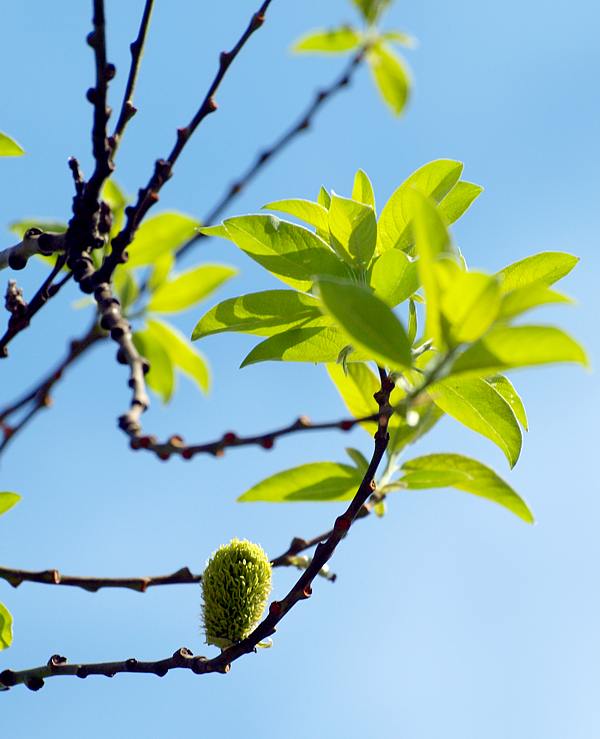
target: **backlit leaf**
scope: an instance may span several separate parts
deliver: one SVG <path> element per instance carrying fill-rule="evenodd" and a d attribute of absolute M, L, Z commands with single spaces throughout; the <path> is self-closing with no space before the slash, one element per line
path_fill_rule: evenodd
<path fill-rule="evenodd" d="M 20 500 L 20 496 L 18 494 L 11 492 L 0 492 L 0 516 L 9 510 Z"/>
<path fill-rule="evenodd" d="M 184 335 L 170 324 L 156 319 L 149 319 L 147 323 L 147 329 L 161 344 L 169 356 L 173 365 L 193 380 L 203 392 L 208 392 L 210 385 L 210 372 L 206 361 L 202 354 L 190 345 Z"/>
<path fill-rule="evenodd" d="M 11 615 L 7 608 L 0 602 L 0 650 L 6 649 L 12 644 L 13 638 L 12 628 L 13 624 L 13 620 Z"/>
<path fill-rule="evenodd" d="M 403 60 L 391 50 L 389 46 L 379 43 L 369 49 L 367 56 L 367 61 L 371 70 L 376 86 L 384 100 L 394 114 L 400 115 L 405 107 L 409 96 L 411 79 L 408 70 Z"/>
<path fill-rule="evenodd" d="M 349 255 L 351 261 L 363 266 L 367 265 L 373 255 L 377 239 L 377 223 L 373 207 L 350 199 L 343 198 L 332 192 L 329 213 L 329 229 L 333 246 L 337 253 L 345 257 Z"/>
<path fill-rule="evenodd" d="M 6 134 L 0 132 L 0 157 L 16 156 L 20 156 L 25 153 L 21 146 L 14 140 Z"/>
<path fill-rule="evenodd" d="M 199 224 L 194 218 L 176 212 L 158 214 L 143 221 L 136 233 L 134 240 L 128 248 L 129 258 L 127 264 L 129 268 L 149 265 L 166 253 L 171 253 L 175 251 L 196 235 Z"/>
<path fill-rule="evenodd" d="M 132 338 L 139 353 L 150 362 L 150 370 L 146 376 L 146 381 L 149 387 L 157 393 L 165 404 L 169 401 L 174 391 L 175 383 L 174 367 L 171 358 L 162 341 L 150 330 L 146 329 L 134 333 Z"/>
<path fill-rule="evenodd" d="M 358 47 L 362 41 L 362 37 L 360 33 L 347 25 L 342 27 L 327 29 L 320 29 L 310 32 L 299 39 L 292 47 L 293 51 L 298 52 L 321 53 L 344 53 Z"/>
<path fill-rule="evenodd" d="M 257 501 L 272 502 L 322 502 L 348 500 L 353 497 L 362 480 L 362 473 L 352 466 L 330 462 L 316 462 L 289 469 L 278 473 L 264 480 L 251 488 L 237 499 L 241 502 Z"/>
<path fill-rule="evenodd" d="M 182 273 L 158 287 L 152 295 L 148 304 L 148 310 L 161 313 L 175 313 L 186 309 L 204 299 L 237 273 L 236 269 L 221 265 L 209 265 L 205 264 Z"/>

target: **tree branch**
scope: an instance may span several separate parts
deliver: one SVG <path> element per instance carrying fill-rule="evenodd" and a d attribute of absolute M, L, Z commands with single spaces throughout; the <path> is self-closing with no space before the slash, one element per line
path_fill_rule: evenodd
<path fill-rule="evenodd" d="M 106 339 L 107 335 L 100 329 L 95 316 L 92 324 L 86 333 L 80 338 L 70 341 L 68 352 L 55 368 L 44 377 L 34 388 L 0 411 L 0 426 L 3 436 L 0 442 L 0 455 L 6 447 L 41 410 L 47 408 L 51 403 L 50 392 L 54 386 L 62 377 L 66 369 L 75 362 L 91 347 L 100 341 Z M 25 415 L 16 423 L 8 423 L 9 419 L 28 405 L 30 406 Z"/>
<path fill-rule="evenodd" d="M 122 104 L 118 120 L 111 138 L 109 142 L 111 146 L 113 157 L 120 142 L 126 126 L 131 118 L 137 113 L 137 109 L 133 103 L 133 97 L 147 33 L 153 9 L 154 0 L 146 0 L 137 37 L 130 45 L 130 50 L 132 59 Z"/>
<path fill-rule="evenodd" d="M 275 633 L 277 625 L 298 602 L 308 599 L 312 593 L 312 583 L 333 555 L 338 545 L 347 534 L 363 506 L 374 490 L 374 477 L 385 452 L 389 439 L 387 429 L 390 412 L 389 397 L 395 385 L 382 372 L 382 387 L 374 396 L 379 406 L 378 427 L 374 437 L 374 451 L 367 470 L 354 497 L 344 513 L 337 518 L 326 540 L 318 544 L 311 562 L 284 598 L 270 604 L 268 614 L 246 639 L 222 651 L 220 655 L 210 659 L 200 656 L 195 656 L 185 647 L 178 650 L 169 658 L 157 661 L 143 662 L 132 659 L 115 662 L 69 665 L 64 657 L 53 655 L 45 666 L 19 671 L 5 670 L 0 673 L 0 684 L 8 688 L 24 683 L 30 690 L 39 690 L 44 684 L 44 679 L 60 675 L 75 675 L 82 678 L 92 675 L 104 675 L 110 677 L 122 672 L 147 673 L 163 676 L 173 669 L 183 668 L 192 670 L 195 674 L 228 673 L 232 662 L 255 650 L 258 644 Z"/>
<path fill-rule="evenodd" d="M 267 163 L 271 161 L 277 156 L 301 134 L 309 129 L 315 116 L 325 104 L 329 100 L 349 85 L 356 70 L 364 58 L 365 49 L 361 48 L 351 59 L 340 75 L 329 85 L 319 90 L 314 98 L 300 115 L 296 123 L 286 130 L 280 136 L 271 146 L 264 149 L 258 154 L 253 164 L 234 181 L 220 200 L 216 203 L 203 221 L 204 225 L 215 223 L 232 202 L 260 172 Z M 200 232 L 181 247 L 177 253 L 178 259 L 199 241 L 208 237 Z"/>

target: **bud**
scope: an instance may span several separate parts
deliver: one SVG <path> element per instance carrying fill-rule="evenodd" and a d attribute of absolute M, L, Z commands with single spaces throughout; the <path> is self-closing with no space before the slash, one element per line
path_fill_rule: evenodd
<path fill-rule="evenodd" d="M 258 622 L 265 608 L 271 589 L 271 565 L 268 557 L 262 548 L 258 545 L 246 540 L 233 539 L 230 543 L 222 546 L 213 554 L 204 571 L 202 580 L 203 602 L 203 623 L 206 634 L 206 643 L 224 649 L 248 636 Z"/>

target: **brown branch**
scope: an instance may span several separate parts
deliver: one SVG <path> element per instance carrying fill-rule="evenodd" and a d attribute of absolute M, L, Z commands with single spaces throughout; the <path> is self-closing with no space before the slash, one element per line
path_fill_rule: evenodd
<path fill-rule="evenodd" d="M 50 392 L 54 386 L 62 377 L 66 369 L 78 360 L 89 348 L 108 336 L 101 330 L 94 316 L 94 321 L 86 333 L 80 338 L 70 341 L 68 352 L 55 368 L 44 377 L 34 388 L 0 411 L 0 427 L 2 434 L 0 441 L 0 455 L 6 447 L 40 411 L 50 406 L 51 402 Z M 12 417 L 27 406 L 30 406 L 25 414 L 16 422 L 12 423 Z"/>
<path fill-rule="evenodd" d="M 312 124 L 313 119 L 326 102 L 349 85 L 354 74 L 364 57 L 365 49 L 361 48 L 352 58 L 341 74 L 329 85 L 319 90 L 313 99 L 299 117 L 296 123 L 286 130 L 280 136 L 271 146 L 264 149 L 257 156 L 253 164 L 234 181 L 220 200 L 216 203 L 203 221 L 204 225 L 215 223 L 232 202 L 260 172 L 267 163 L 271 161 L 278 155 L 302 133 L 308 130 Z M 184 254 L 195 244 L 202 239 L 209 238 L 203 234 L 198 233 L 181 247 L 176 254 L 178 258 Z"/>
<path fill-rule="evenodd" d="M 137 109 L 133 103 L 133 97 L 147 33 L 153 9 L 154 0 L 146 0 L 137 37 L 130 45 L 131 58 L 131 63 L 120 113 L 113 133 L 109 142 L 112 148 L 112 155 L 113 157 L 120 142 L 125 129 L 130 119 L 137 113 Z"/>
<path fill-rule="evenodd" d="M 150 587 L 177 584 L 192 584 L 201 582 L 201 575 L 192 573 L 186 566 L 168 575 L 128 578 L 88 577 L 63 575 L 56 569 L 35 572 L 24 570 L 0 567 L 0 579 L 4 579 L 16 588 L 23 582 L 30 582 L 43 584 L 68 586 L 81 588 L 90 592 L 95 592 L 102 588 L 121 588 L 144 592 Z"/>
<path fill-rule="evenodd" d="M 272 0 L 264 0 L 258 11 L 254 13 L 247 27 L 231 51 L 220 53 L 218 70 L 203 100 L 188 125 L 178 129 L 175 144 L 166 159 L 158 159 L 155 164 L 154 171 L 147 185 L 139 190 L 136 204 L 126 208 L 126 222 L 124 227 L 112 242 L 112 250 L 102 265 L 95 273 L 86 275 L 80 281 L 81 288 L 86 292 L 93 292 L 96 287 L 104 282 L 109 281 L 116 267 L 127 259 L 126 251 L 143 219 L 149 210 L 159 199 L 159 193 L 164 184 L 170 179 L 175 164 L 190 138 L 204 119 L 218 109 L 214 97 L 227 71 L 253 33 L 263 25 L 266 12 Z"/>
<path fill-rule="evenodd" d="M 195 674 L 228 673 L 233 661 L 256 650 L 257 645 L 275 633 L 278 624 L 297 603 L 310 597 L 312 593 L 312 583 L 333 555 L 338 545 L 347 534 L 374 489 L 374 477 L 386 450 L 389 439 L 387 428 L 390 413 L 389 398 L 394 385 L 383 372 L 382 388 L 375 395 L 379 408 L 378 426 L 374 439 L 374 451 L 367 470 L 354 497 L 344 513 L 337 518 L 329 536 L 325 541 L 318 544 L 311 562 L 284 598 L 270 604 L 268 614 L 246 639 L 226 649 L 212 659 L 193 655 L 189 649 L 181 648 L 170 657 L 162 660 L 141 662 L 134 659 L 104 663 L 69 665 L 64 657 L 53 655 L 45 666 L 20 671 L 6 670 L 0 673 L 0 684 L 8 688 L 24 683 L 30 690 L 38 690 L 43 687 L 45 678 L 61 675 L 75 675 L 82 678 L 92 675 L 102 675 L 112 677 L 119 673 L 145 673 L 163 676 L 173 669 L 183 668 L 192 670 Z"/>
<path fill-rule="evenodd" d="M 52 283 L 64 265 L 66 260 L 66 255 L 59 255 L 54 266 L 49 274 L 31 300 L 24 311 L 18 314 L 12 314 L 9 320 L 7 328 L 4 334 L 0 339 L 0 358 L 6 358 L 8 355 L 8 345 L 12 339 L 28 326 L 36 313 L 45 305 L 47 301 L 57 293 L 67 280 L 61 280 L 59 284 L 53 285 Z M 67 279 L 71 276 L 69 272 Z"/>

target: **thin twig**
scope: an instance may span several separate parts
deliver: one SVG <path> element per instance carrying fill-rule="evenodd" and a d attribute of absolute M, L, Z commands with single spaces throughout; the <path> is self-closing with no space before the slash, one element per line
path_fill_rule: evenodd
<path fill-rule="evenodd" d="M 108 337 L 100 328 L 95 316 L 92 324 L 86 333 L 82 337 L 69 341 L 69 350 L 65 356 L 54 369 L 45 376 L 34 388 L 0 411 L 0 428 L 2 435 L 0 442 L 0 455 L 7 446 L 41 410 L 48 408 L 51 404 L 50 392 L 54 386 L 62 377 L 66 369 L 78 360 L 87 350 L 98 342 Z M 12 417 L 27 406 L 30 406 L 25 414 L 16 422 L 12 422 Z"/>
<path fill-rule="evenodd" d="M 153 9 L 154 0 L 146 0 L 141 20 L 137 37 L 130 45 L 131 59 L 131 63 L 120 113 L 113 133 L 109 143 L 111 144 L 113 157 L 120 142 L 126 126 L 130 119 L 137 113 L 137 109 L 133 103 L 133 97 L 147 33 Z"/>
<path fill-rule="evenodd" d="M 300 115 L 295 124 L 281 134 L 279 138 L 270 146 L 262 150 L 257 156 L 253 164 L 232 183 L 222 197 L 213 207 L 203 220 L 203 224 L 214 224 L 231 203 L 248 185 L 259 173 L 267 163 L 271 161 L 278 155 L 302 133 L 308 130 L 312 124 L 313 119 L 326 102 L 349 85 L 356 70 L 364 58 L 365 49 L 361 48 L 351 59 L 340 75 L 329 85 L 319 90 L 314 98 Z M 181 246 L 177 253 L 178 258 L 187 253 L 190 248 L 200 240 L 208 237 L 199 232 L 187 242 Z"/>
<path fill-rule="evenodd" d="M 68 274 L 66 280 L 61 280 L 59 284 L 53 285 L 52 283 L 64 265 L 66 260 L 66 255 L 60 254 L 57 259 L 54 266 L 32 299 L 28 304 L 26 311 L 21 315 L 17 317 L 12 315 L 9 320 L 7 328 L 4 334 L 0 339 L 0 358 L 6 358 L 8 355 L 8 345 L 10 341 L 30 324 L 32 318 L 45 304 L 49 299 L 55 295 L 70 277 L 71 273 Z"/>
<path fill-rule="evenodd" d="M 102 675 L 112 677 L 119 673 L 148 673 L 163 677 L 172 669 L 187 668 L 197 674 L 226 673 L 230 670 L 231 663 L 244 655 L 255 651 L 258 644 L 264 641 L 274 634 L 278 624 L 297 603 L 310 597 L 312 593 L 312 583 L 333 555 L 338 545 L 347 534 L 366 501 L 373 492 L 375 475 L 390 440 L 387 430 L 389 414 L 389 400 L 394 384 L 384 375 L 385 379 L 380 390 L 374 395 L 380 410 L 377 430 L 374 439 L 374 451 L 369 465 L 354 497 L 344 513 L 337 517 L 330 534 L 326 540 L 318 544 L 311 562 L 282 600 L 271 602 L 267 615 L 248 637 L 223 651 L 211 660 L 201 656 L 194 657 L 188 648 L 178 649 L 172 657 L 158 661 L 142 662 L 132 659 L 114 662 L 89 664 L 69 665 L 64 657 L 53 655 L 47 665 L 21 671 L 5 670 L 0 673 L 0 684 L 8 688 L 24 683 L 30 690 L 38 690 L 43 687 L 45 678 L 61 675 L 75 675 L 82 678 L 92 675 Z"/>
<path fill-rule="evenodd" d="M 253 33 L 263 25 L 266 12 L 272 0 L 264 0 L 258 11 L 254 13 L 247 27 L 231 51 L 220 53 L 218 70 L 203 100 L 188 125 L 178 129 L 175 143 L 167 158 L 156 160 L 153 173 L 147 185 L 139 190 L 138 198 L 135 204 L 126 208 L 126 222 L 124 227 L 112 242 L 112 250 L 100 268 L 93 274 L 85 277 L 80 284 L 84 291 L 91 292 L 100 284 L 110 280 L 114 271 L 118 265 L 126 260 L 125 253 L 143 219 L 149 210 L 159 199 L 159 191 L 172 175 L 173 168 L 187 143 L 202 121 L 209 115 L 218 109 L 214 97 L 227 71 Z"/>

